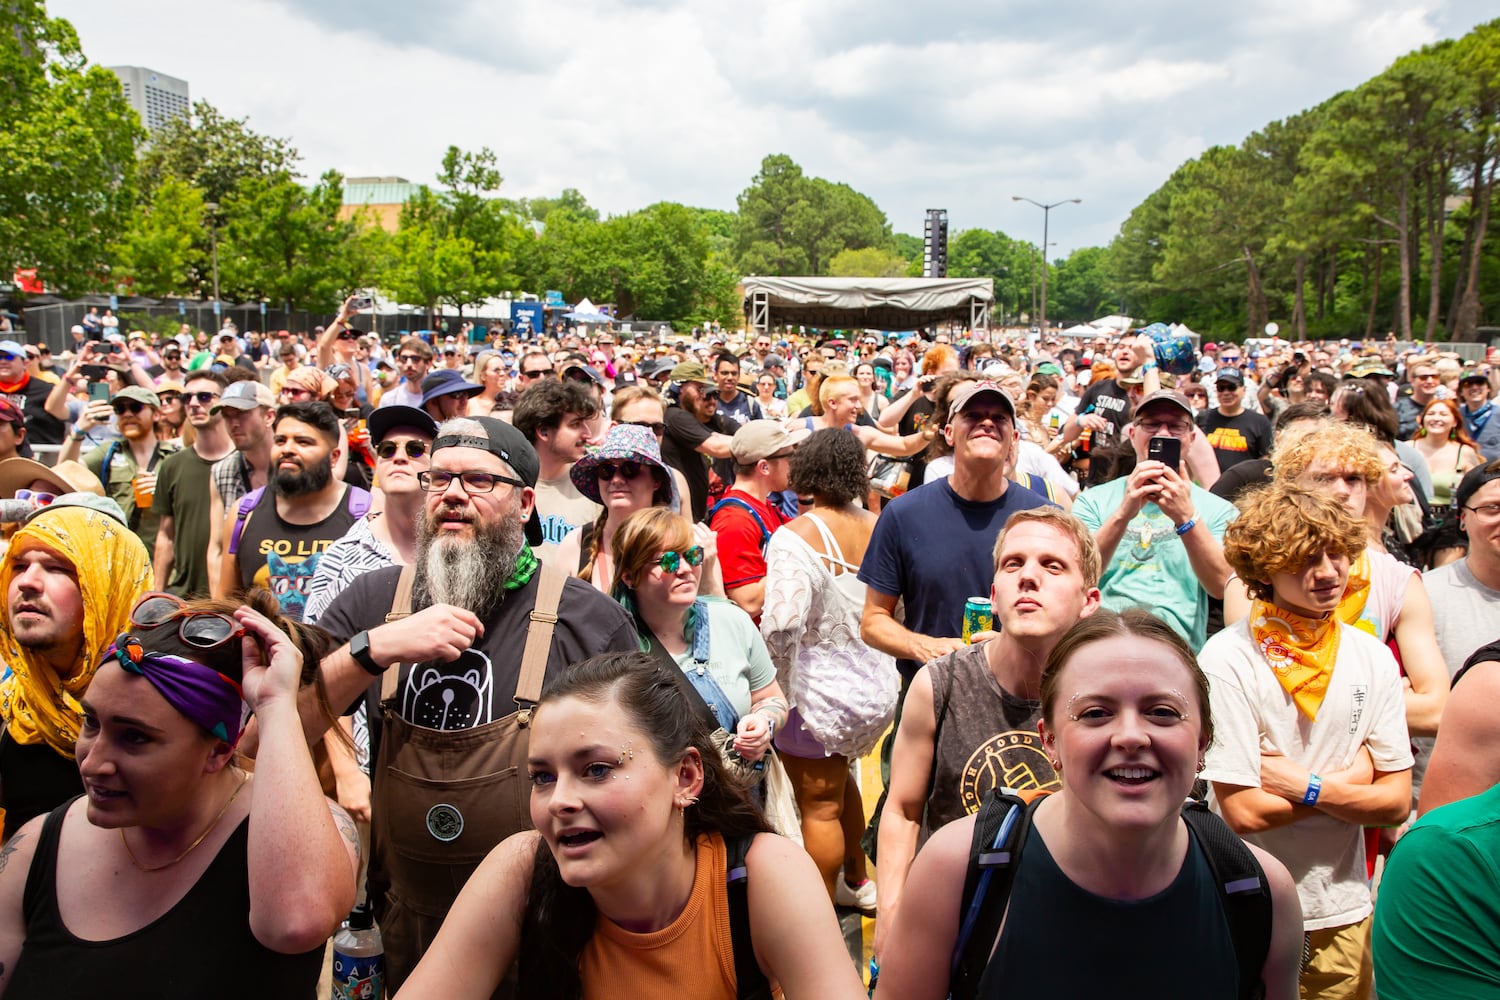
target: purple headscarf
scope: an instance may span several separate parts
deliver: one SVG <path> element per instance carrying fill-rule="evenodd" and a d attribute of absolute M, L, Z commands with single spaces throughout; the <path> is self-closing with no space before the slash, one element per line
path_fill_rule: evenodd
<path fill-rule="evenodd" d="M 138 662 L 124 651 L 111 646 L 108 656 L 117 660 L 125 670 L 143 677 L 178 711 L 210 733 L 233 746 L 237 744 L 249 715 L 240 684 L 217 670 L 191 659 L 170 653 L 144 651 Z"/>

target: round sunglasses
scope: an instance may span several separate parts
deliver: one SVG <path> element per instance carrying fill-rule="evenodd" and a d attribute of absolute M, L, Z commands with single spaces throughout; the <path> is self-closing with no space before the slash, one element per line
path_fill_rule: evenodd
<path fill-rule="evenodd" d="M 644 467 L 640 462 L 627 460 L 620 462 L 602 462 L 596 466 L 595 471 L 598 479 L 602 482 L 609 482 L 617 473 L 627 480 L 633 480 L 640 475 Z"/>
<path fill-rule="evenodd" d="M 393 441 L 383 441 L 377 446 L 376 453 L 378 458 L 382 460 L 390 460 L 397 454 L 398 448 L 403 448 L 407 457 L 414 460 L 424 457 L 429 449 L 429 445 L 426 441 L 414 440 L 408 440 L 399 444 Z"/>
<path fill-rule="evenodd" d="M 695 545 L 681 552 L 669 550 L 663 553 L 657 562 L 665 573 L 672 574 L 678 572 L 684 559 L 690 567 L 700 566 L 704 559 L 704 550 L 702 546 Z"/>
<path fill-rule="evenodd" d="M 230 616 L 215 612 L 189 612 L 181 598 L 166 593 L 154 592 L 143 596 L 132 609 L 129 620 L 134 628 L 157 628 L 176 619 L 178 623 L 178 635 L 184 643 L 202 649 L 217 648 L 245 635 L 245 629 Z M 131 644 L 140 645 L 133 635 L 120 643 L 122 649 Z"/>

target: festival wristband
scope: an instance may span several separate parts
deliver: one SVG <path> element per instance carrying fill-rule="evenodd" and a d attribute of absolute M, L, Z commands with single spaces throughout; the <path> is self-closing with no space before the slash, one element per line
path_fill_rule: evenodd
<path fill-rule="evenodd" d="M 1174 530 L 1179 537 L 1184 536 L 1196 526 L 1197 522 L 1196 517 L 1191 517 L 1175 527 Z"/>
<path fill-rule="evenodd" d="M 1322 786 L 1321 778 L 1315 774 L 1310 774 L 1307 789 L 1303 797 L 1303 804 L 1309 806 L 1315 806 L 1318 800 Z"/>
<path fill-rule="evenodd" d="M 1158 369 L 1158 364 L 1154 361 L 1147 361 L 1140 366 L 1140 371 L 1145 372 L 1154 371 Z"/>

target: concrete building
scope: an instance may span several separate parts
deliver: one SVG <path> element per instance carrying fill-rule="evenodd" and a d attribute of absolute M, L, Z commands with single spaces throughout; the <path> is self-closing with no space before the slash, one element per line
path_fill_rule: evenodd
<path fill-rule="evenodd" d="M 126 66 L 107 67 L 119 77 L 126 100 L 137 112 L 148 131 L 155 131 L 175 117 L 188 115 L 191 107 L 188 82 L 144 67 Z"/>

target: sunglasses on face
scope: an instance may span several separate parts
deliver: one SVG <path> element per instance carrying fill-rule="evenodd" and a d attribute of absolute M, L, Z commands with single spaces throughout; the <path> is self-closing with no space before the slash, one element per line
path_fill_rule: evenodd
<path fill-rule="evenodd" d="M 535 379 L 552 375 L 554 371 L 553 367 L 545 369 L 535 369 L 521 372 L 520 377 L 528 379 Z"/>
<path fill-rule="evenodd" d="M 9 352 L 0 352 L 0 361 L 12 362 L 24 360 L 24 356 Z"/>
<path fill-rule="evenodd" d="M 397 360 L 400 364 L 407 365 L 413 365 L 425 363 L 426 359 L 413 355 L 408 355 L 404 354 L 398 356 Z"/>
<path fill-rule="evenodd" d="M 24 489 L 20 489 L 15 492 L 14 499 L 20 501 L 30 501 L 37 506 L 46 506 L 50 504 L 56 499 L 56 495 L 51 493 Z"/>
<path fill-rule="evenodd" d="M 657 563 L 665 573 L 672 574 L 679 571 L 681 563 L 685 560 L 690 567 L 698 567 L 704 560 L 704 551 L 702 547 L 695 545 L 681 552 L 669 550 L 663 553 Z"/>
<path fill-rule="evenodd" d="M 623 461 L 618 463 L 610 462 L 603 462 L 596 466 L 596 476 L 602 482 L 606 482 L 614 478 L 617 473 L 627 480 L 632 480 L 641 474 L 643 467 L 642 463 L 635 461 Z"/>
<path fill-rule="evenodd" d="M 140 413 L 145 405 L 137 401 L 131 400 L 116 401 L 112 406 L 113 412 L 117 415 L 122 415 L 126 414 L 135 415 Z"/>
<path fill-rule="evenodd" d="M 210 649 L 222 646 L 247 633 L 232 617 L 217 612 L 187 612 L 185 603 L 177 596 L 158 592 L 144 595 L 130 613 L 130 624 L 137 628 L 156 628 L 177 618 L 179 636 L 184 643 L 202 649 Z M 122 650 L 128 645 L 139 647 L 140 641 L 132 635 L 119 644 Z"/>
<path fill-rule="evenodd" d="M 212 391 L 200 391 L 185 393 L 183 397 L 185 400 L 205 406 L 211 404 L 215 400 L 220 398 L 220 393 Z"/>
<path fill-rule="evenodd" d="M 377 446 L 376 453 L 381 460 L 390 460 L 397 454 L 398 448 L 403 448 L 408 459 L 419 459 L 427 454 L 429 447 L 428 442 L 417 440 L 408 440 L 404 442 L 384 441 Z"/>
<path fill-rule="evenodd" d="M 337 339 L 342 340 L 354 340 L 358 339 L 360 335 L 357 331 L 345 330 L 339 334 Z"/>

